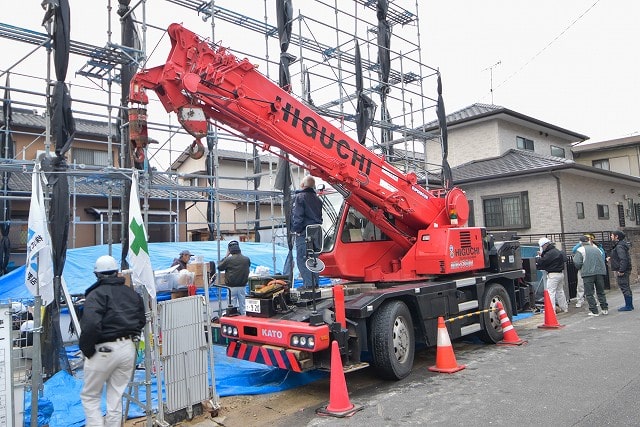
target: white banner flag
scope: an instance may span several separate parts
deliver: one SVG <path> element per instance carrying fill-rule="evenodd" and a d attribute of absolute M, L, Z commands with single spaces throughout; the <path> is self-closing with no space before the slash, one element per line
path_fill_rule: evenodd
<path fill-rule="evenodd" d="M 32 188 L 31 201 L 28 220 L 28 229 L 26 263 L 26 274 L 25 283 L 30 292 L 34 295 L 40 295 L 42 298 L 42 304 L 45 306 L 52 302 L 54 297 L 53 282 L 53 263 L 52 256 L 51 241 L 47 226 L 46 215 L 44 205 L 44 198 L 41 183 L 41 173 L 38 166 L 35 166 L 32 176 Z"/>
<path fill-rule="evenodd" d="M 132 271 L 132 281 L 134 285 L 144 285 L 151 297 L 155 299 L 156 293 L 155 278 L 150 259 L 148 247 L 146 229 L 142 218 L 138 194 L 138 174 L 136 170 L 133 173 L 130 195 L 129 212 L 129 250 L 127 256 L 127 260 Z"/>

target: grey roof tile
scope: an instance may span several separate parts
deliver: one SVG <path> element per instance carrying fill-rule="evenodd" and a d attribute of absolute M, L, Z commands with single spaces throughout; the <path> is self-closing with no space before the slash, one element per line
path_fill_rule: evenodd
<path fill-rule="evenodd" d="M 93 197 L 97 196 L 106 197 L 110 192 L 112 196 L 119 197 L 123 194 L 124 182 L 122 179 L 113 179 L 111 174 L 105 171 L 102 175 L 98 170 L 90 175 L 69 177 L 69 181 L 70 193 L 81 197 L 86 196 Z M 200 192 L 189 190 L 189 187 L 181 186 L 177 185 L 173 180 L 160 173 L 152 174 L 152 182 L 149 189 L 149 197 L 152 199 L 174 199 L 194 201 L 207 200 Z M 30 194 L 31 190 L 31 168 L 29 167 L 27 172 L 12 172 L 9 181 L 9 189 L 14 194 Z"/>
<path fill-rule="evenodd" d="M 12 126 L 39 129 L 45 129 L 46 125 L 46 118 L 44 113 L 38 114 L 37 111 L 20 108 L 12 108 Z M 106 121 L 97 121 L 75 118 L 76 132 L 85 135 L 101 136 L 106 137 L 107 133 L 108 125 Z M 112 130 L 112 136 L 119 140 L 119 133 L 114 122 L 111 126 Z M 0 105 L 0 124 L 4 125 L 4 114 Z"/>
<path fill-rule="evenodd" d="M 531 151 L 525 150 L 511 149 L 502 155 L 497 157 L 472 161 L 452 168 L 452 174 L 454 183 L 460 183 L 504 176 L 523 175 L 552 168 L 578 166 L 574 161 L 563 158 L 539 154 Z"/>
<path fill-rule="evenodd" d="M 502 114 L 516 119 L 523 120 L 532 124 L 550 129 L 581 141 L 587 140 L 588 136 L 583 135 L 531 117 L 498 105 L 488 104 L 476 103 L 462 109 L 446 115 L 446 122 L 448 126 L 451 126 L 486 117 L 498 115 Z M 439 126 L 436 119 L 424 125 L 423 130 L 428 131 L 437 130 Z"/>

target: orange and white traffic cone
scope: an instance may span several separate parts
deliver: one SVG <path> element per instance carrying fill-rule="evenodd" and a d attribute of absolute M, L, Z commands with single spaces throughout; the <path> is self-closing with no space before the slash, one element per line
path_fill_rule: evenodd
<path fill-rule="evenodd" d="M 560 325 L 557 320 L 555 309 L 552 303 L 549 295 L 548 290 L 544 289 L 544 303 L 545 301 L 544 310 L 544 324 L 537 327 L 540 328 L 557 329 L 564 327 L 564 325 Z"/>
<path fill-rule="evenodd" d="M 503 333 L 503 340 L 496 343 L 499 345 L 521 345 L 527 343 L 527 341 L 520 339 L 507 314 L 504 309 L 503 304 L 499 301 L 495 304 L 498 309 L 498 313 Z"/>
<path fill-rule="evenodd" d="M 443 317 L 438 317 L 437 345 L 436 350 L 436 365 L 428 368 L 430 371 L 446 373 L 453 373 L 464 369 L 467 365 L 458 365 L 454 354 L 453 349 Z"/>
<path fill-rule="evenodd" d="M 357 407 L 350 402 L 347 389 L 338 343 L 337 341 L 332 341 L 331 357 L 330 380 L 330 398 L 329 403 L 326 407 L 316 409 L 316 415 L 339 417 L 342 418 L 351 416 L 355 413 L 363 408 Z"/>

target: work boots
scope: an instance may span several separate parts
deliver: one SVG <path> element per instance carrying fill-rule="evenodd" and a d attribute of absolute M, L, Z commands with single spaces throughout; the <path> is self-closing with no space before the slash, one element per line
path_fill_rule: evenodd
<path fill-rule="evenodd" d="M 618 311 L 630 311 L 634 310 L 633 303 L 633 299 L 632 295 L 626 296 L 628 295 L 624 295 L 625 302 L 625 306 L 618 308 Z"/>

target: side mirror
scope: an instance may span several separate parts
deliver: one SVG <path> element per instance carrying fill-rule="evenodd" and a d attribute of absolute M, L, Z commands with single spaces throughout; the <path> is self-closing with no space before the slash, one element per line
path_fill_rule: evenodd
<path fill-rule="evenodd" d="M 323 246 L 324 242 L 322 224 L 315 224 L 313 225 L 308 225 L 305 230 L 305 238 L 307 251 L 307 257 L 317 257 L 323 250 Z"/>

